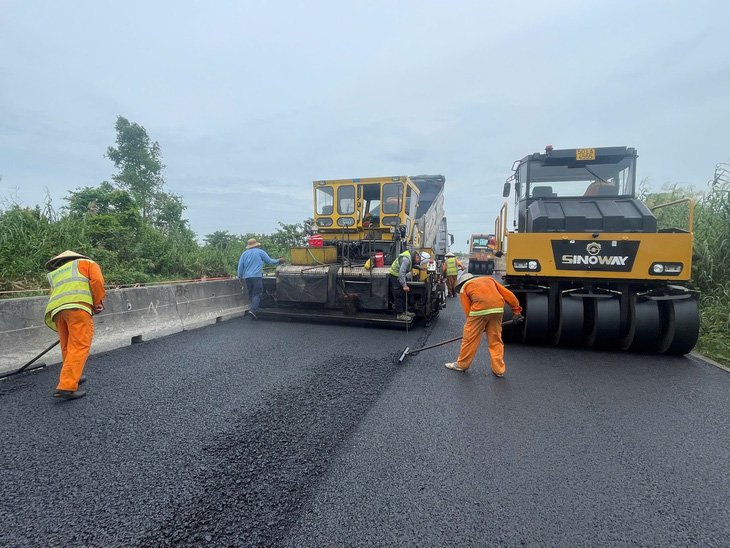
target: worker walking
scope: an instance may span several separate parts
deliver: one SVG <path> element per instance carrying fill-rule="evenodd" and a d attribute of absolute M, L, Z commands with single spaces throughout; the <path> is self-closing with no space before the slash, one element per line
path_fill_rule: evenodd
<path fill-rule="evenodd" d="M 457 279 L 459 270 L 464 271 L 465 269 L 463 265 L 455 256 L 454 252 L 450 252 L 445 255 L 446 259 L 443 266 L 443 272 L 446 276 L 446 280 L 448 297 L 456 297 L 455 287 L 457 283 Z"/>
<path fill-rule="evenodd" d="M 429 261 L 431 256 L 425 252 L 420 253 L 416 251 L 404 251 L 391 264 L 388 276 L 390 290 L 393 296 L 393 303 L 397 320 L 406 321 L 412 320 L 416 314 L 406 311 L 406 293 L 411 290 L 408 286 L 406 277 L 410 274 L 412 270 L 420 265 L 422 260 Z"/>
<path fill-rule="evenodd" d="M 67 250 L 48 261 L 45 266 L 50 272 L 47 277 L 51 287 L 49 301 L 45 313 L 45 323 L 52 329 L 58 331 L 63 361 L 58 386 L 52 396 L 68 400 L 84 397 L 86 392 L 77 388 L 86 380 L 82 373 L 89 354 L 94 332 L 92 315 L 104 311 L 103 300 L 105 298 L 104 281 L 99 265 L 87 257 L 73 251 Z"/>
<path fill-rule="evenodd" d="M 501 327 L 505 302 L 510 306 L 514 314 L 514 320 L 519 321 L 522 317 L 519 302 L 513 293 L 490 277 L 476 277 L 470 273 L 465 273 L 454 289 L 460 293 L 462 305 L 466 316 L 466 322 L 463 329 L 463 337 L 459 356 L 456 362 L 446 363 L 446 368 L 458 371 L 464 371 L 469 368 L 475 356 L 481 340 L 482 333 L 486 332 L 491 358 L 491 369 L 495 376 L 503 377 L 505 370 L 505 364 L 503 359 L 504 347 L 501 335 L 502 331 Z"/>
<path fill-rule="evenodd" d="M 245 280 L 249 298 L 251 302 L 250 308 L 246 313 L 254 319 L 257 319 L 256 314 L 263 292 L 263 268 L 265 263 L 272 264 L 281 264 L 285 263 L 285 258 L 273 259 L 264 251 L 260 247 L 261 244 L 254 238 L 247 240 L 247 246 L 240 258 L 237 271 L 237 278 Z"/>

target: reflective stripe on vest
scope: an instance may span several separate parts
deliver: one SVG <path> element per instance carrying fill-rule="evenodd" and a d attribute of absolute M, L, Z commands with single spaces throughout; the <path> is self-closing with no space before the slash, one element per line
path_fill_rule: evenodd
<path fill-rule="evenodd" d="M 90 312 L 93 305 L 93 298 L 90 286 L 89 279 L 79 273 L 79 260 L 77 259 L 50 272 L 47 276 L 51 289 L 50 298 L 45 313 L 45 323 L 52 329 L 57 330 L 53 317 L 55 313 L 63 309 L 74 308 L 80 308 Z M 87 304 L 87 307 L 79 303 Z"/>
<path fill-rule="evenodd" d="M 451 257 L 446 260 L 447 267 L 447 276 L 456 276 L 458 273 L 456 261 L 456 257 Z"/>
<path fill-rule="evenodd" d="M 402 257 L 408 256 L 410 260 L 410 251 L 406 251 L 401 253 L 391 265 L 389 273 L 397 277 L 399 275 L 400 263 Z"/>
<path fill-rule="evenodd" d="M 469 312 L 469 316 L 480 316 L 498 313 L 503 313 L 505 308 L 501 307 L 503 308 L 497 308 L 482 310 L 475 311 L 471 311 Z"/>

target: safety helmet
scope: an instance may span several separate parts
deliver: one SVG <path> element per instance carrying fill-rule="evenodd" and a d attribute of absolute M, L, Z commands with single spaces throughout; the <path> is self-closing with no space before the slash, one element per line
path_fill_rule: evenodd
<path fill-rule="evenodd" d="M 420 252 L 421 261 L 424 262 L 431 260 L 429 259 L 431 258 L 429 253 L 427 252 Z"/>

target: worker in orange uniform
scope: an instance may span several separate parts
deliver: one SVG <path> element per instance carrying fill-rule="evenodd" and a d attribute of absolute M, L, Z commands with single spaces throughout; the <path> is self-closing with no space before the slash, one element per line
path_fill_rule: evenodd
<path fill-rule="evenodd" d="M 477 277 L 470 273 L 465 273 L 454 289 L 460 293 L 462 305 L 466 316 L 461 347 L 457 361 L 445 364 L 446 368 L 458 371 L 464 371 L 469 368 L 475 356 L 480 343 L 482 333 L 486 331 L 491 359 L 491 369 L 495 376 L 503 378 L 505 370 L 505 364 L 503 359 L 504 347 L 501 335 L 502 331 L 501 327 L 505 302 L 510 306 L 513 312 L 515 321 L 520 321 L 522 308 L 514 294 L 489 276 Z"/>
<path fill-rule="evenodd" d="M 464 271 L 465 269 L 463 265 L 455 256 L 454 252 L 450 252 L 445 255 L 445 259 L 443 266 L 443 272 L 446 276 L 446 280 L 448 297 L 456 297 L 455 287 L 457 283 L 458 272 L 459 270 Z"/>
<path fill-rule="evenodd" d="M 104 311 L 103 300 L 105 296 L 104 281 L 99 265 L 87 257 L 75 252 L 67 250 L 48 261 L 45 266 L 51 272 L 47 275 L 51 288 L 50 298 L 45 313 L 45 321 L 48 326 L 58 332 L 63 360 L 59 383 L 53 396 L 64 399 L 77 399 L 85 396 L 86 392 L 78 389 L 79 384 L 86 380 L 82 373 L 90 351 L 94 330 L 92 315 Z"/>

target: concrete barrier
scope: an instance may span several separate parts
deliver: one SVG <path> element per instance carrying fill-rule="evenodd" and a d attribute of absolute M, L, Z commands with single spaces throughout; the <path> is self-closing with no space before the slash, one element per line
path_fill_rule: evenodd
<path fill-rule="evenodd" d="M 236 279 L 231 279 L 109 290 L 104 302 L 105 311 L 93 317 L 95 332 L 91 350 L 92 354 L 106 351 L 182 331 L 189 330 L 243 315 L 250 305 L 245 287 Z M 0 374 L 16 370 L 36 356 L 58 339 L 57 333 L 46 326 L 43 320 L 44 312 L 49 299 L 45 296 L 0 301 Z M 36 362 L 48 364 L 57 363 L 63 360 L 58 346 Z"/>

